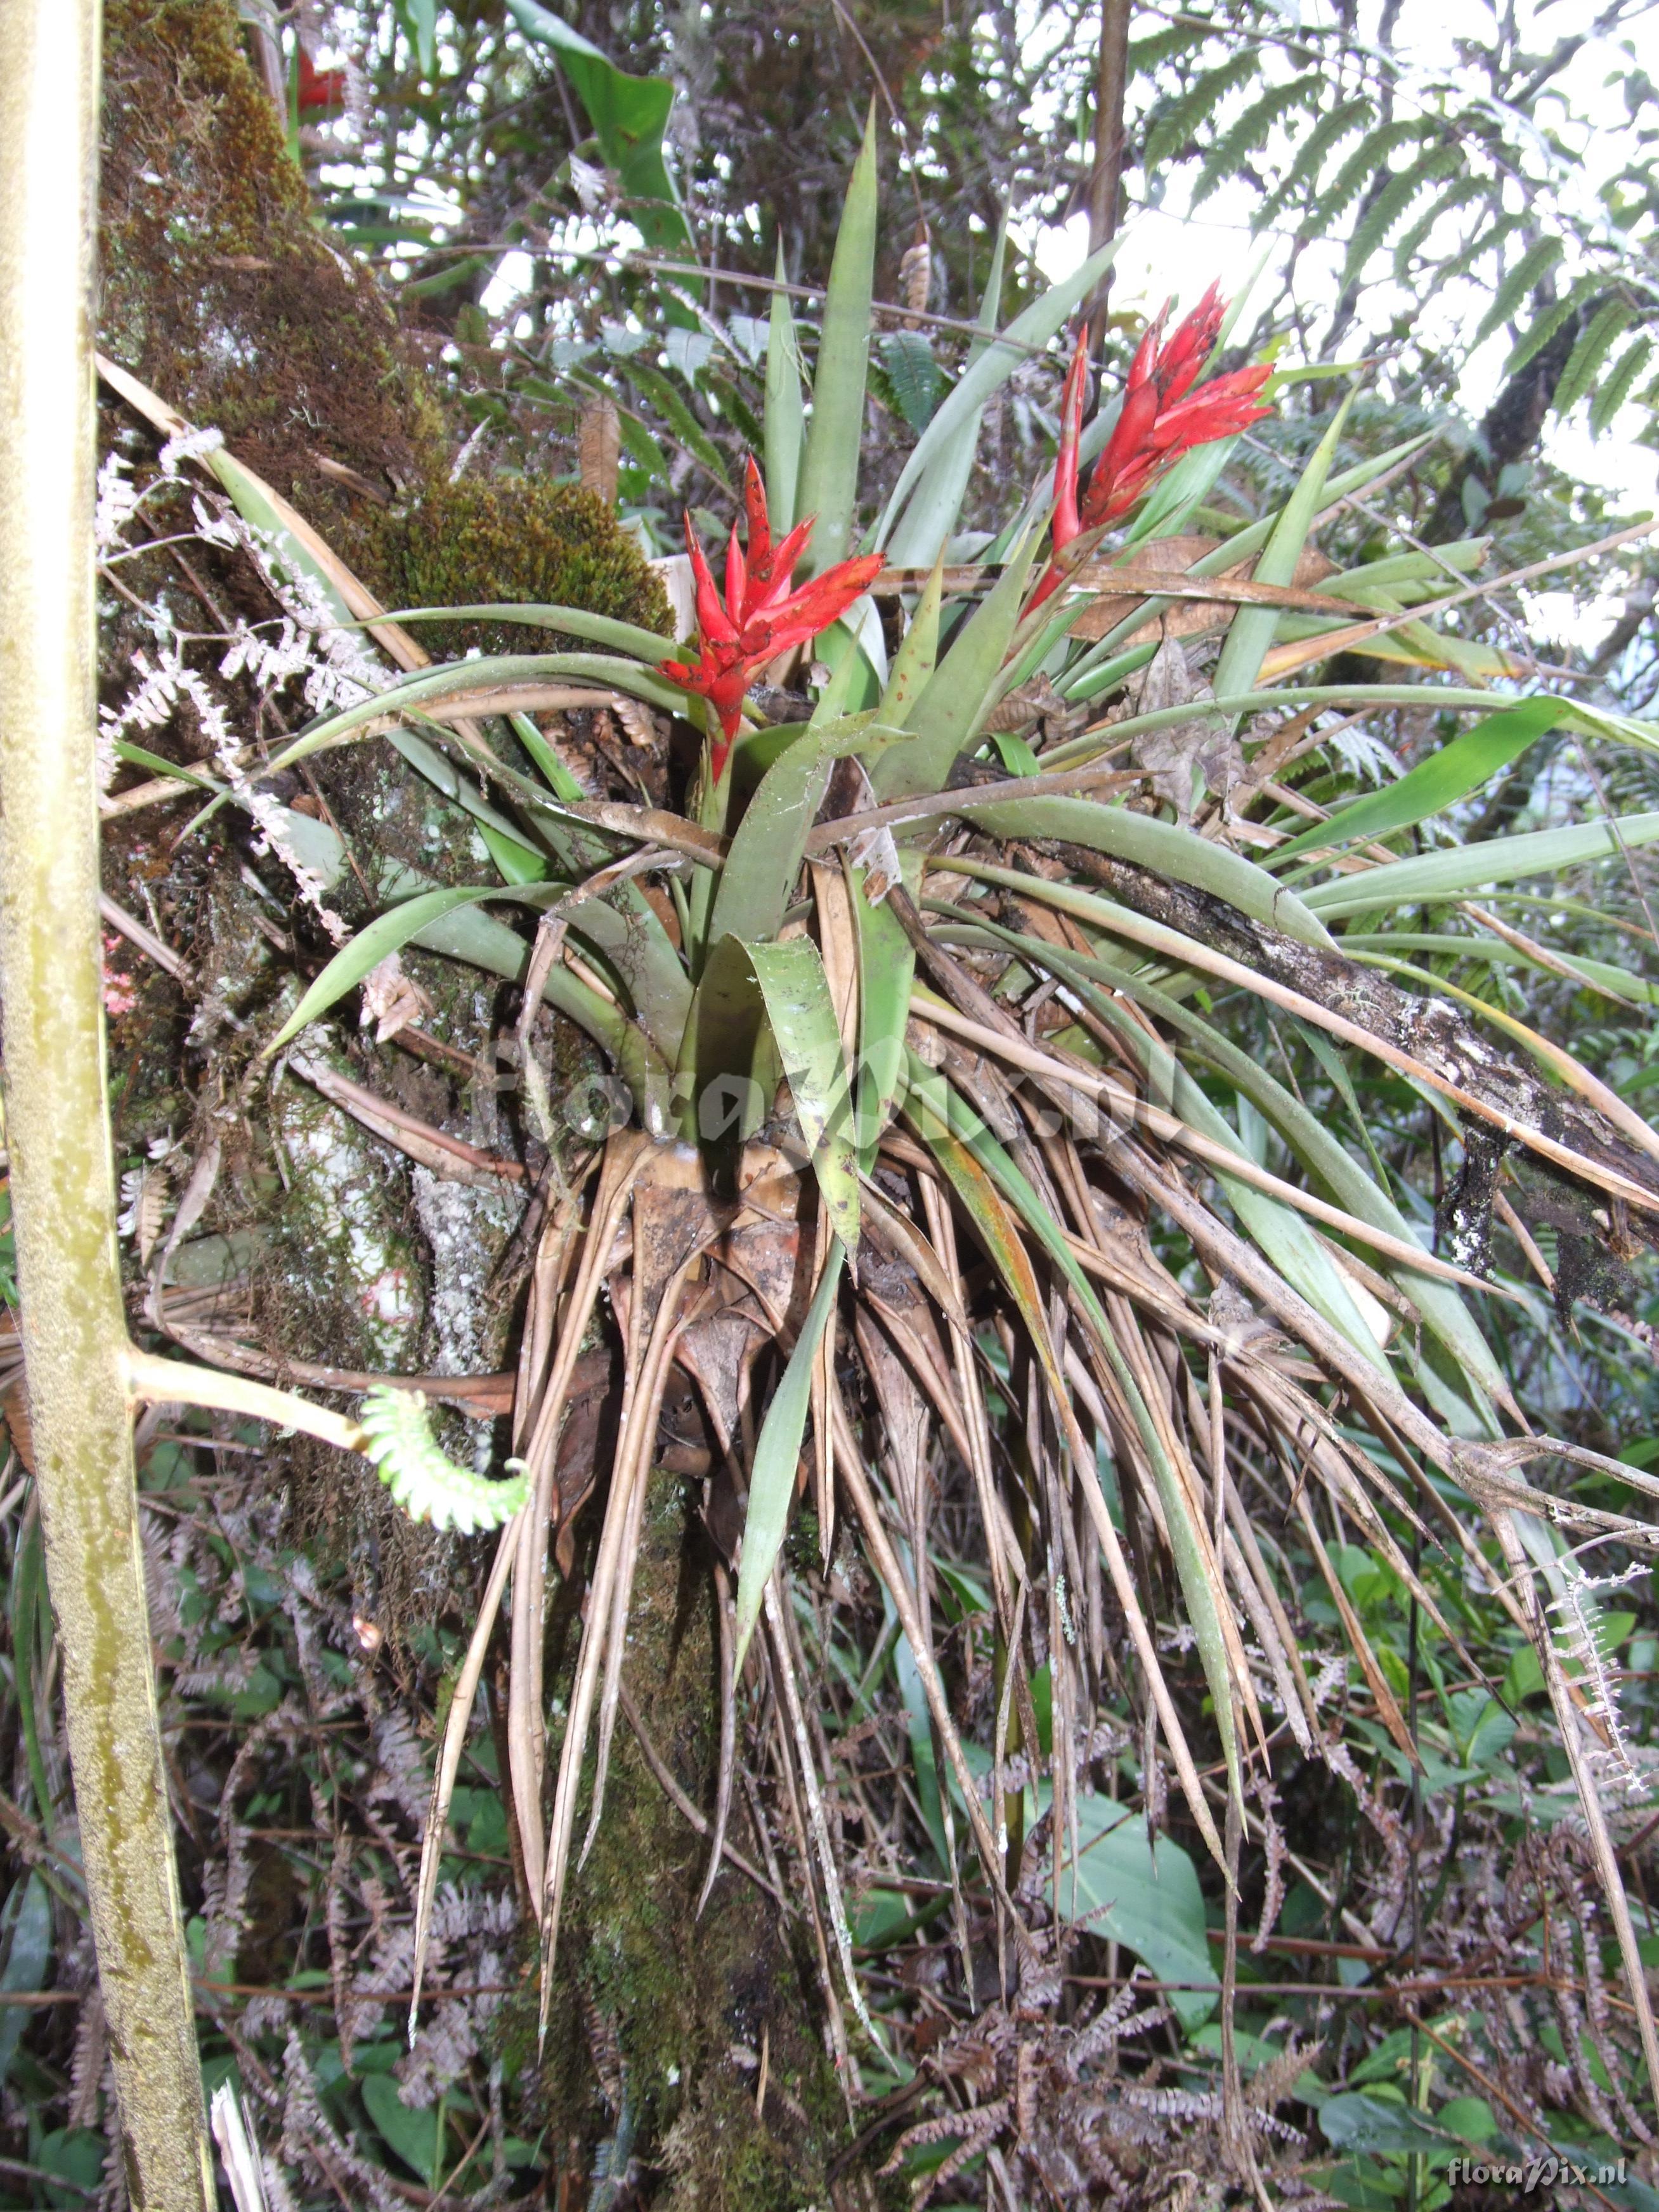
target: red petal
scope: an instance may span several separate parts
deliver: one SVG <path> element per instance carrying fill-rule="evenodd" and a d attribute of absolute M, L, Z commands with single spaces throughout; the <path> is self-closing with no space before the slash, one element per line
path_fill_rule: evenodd
<path fill-rule="evenodd" d="M 1068 374 L 1063 398 L 1060 442 L 1055 471 L 1052 544 L 1056 554 L 1079 535 L 1081 528 L 1078 507 L 1079 446 L 1087 372 L 1088 336 L 1086 329 L 1081 332 Z M 1040 586 L 1038 598 L 1047 596 Z"/>
<path fill-rule="evenodd" d="M 734 642 L 738 634 L 736 626 L 721 604 L 715 585 L 688 513 L 684 523 L 688 552 L 693 569 L 699 623 L 705 638 L 724 643 Z"/>
<path fill-rule="evenodd" d="M 740 629 L 749 588 L 749 577 L 743 551 L 739 544 L 737 529 L 734 523 L 729 535 L 726 567 L 726 605 Z"/>
<path fill-rule="evenodd" d="M 750 576 L 756 583 L 770 583 L 773 571 L 773 551 L 764 484 L 752 454 L 746 456 L 744 493 L 748 529 L 747 564 Z"/>

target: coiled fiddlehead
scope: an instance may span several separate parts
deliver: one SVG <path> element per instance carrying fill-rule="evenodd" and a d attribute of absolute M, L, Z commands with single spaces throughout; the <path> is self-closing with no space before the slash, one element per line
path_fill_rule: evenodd
<path fill-rule="evenodd" d="M 359 1419 L 365 1438 L 362 1449 L 398 1503 L 416 1521 L 429 1521 L 434 1528 L 467 1534 L 498 1528 L 525 1504 L 528 1494 L 527 1477 L 522 1471 L 507 1480 L 486 1480 L 446 1457 L 432 1436 L 424 1393 L 380 1387 L 365 1395 Z M 522 1468 L 522 1462 L 508 1460 L 507 1468 Z"/>

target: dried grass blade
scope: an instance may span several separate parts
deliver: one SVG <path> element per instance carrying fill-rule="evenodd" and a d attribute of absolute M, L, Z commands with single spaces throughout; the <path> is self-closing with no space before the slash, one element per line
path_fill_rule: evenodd
<path fill-rule="evenodd" d="M 694 1917 L 701 1917 L 717 1876 L 725 1843 L 735 1769 L 735 1712 L 734 1634 L 730 1578 L 723 1564 L 717 1559 L 713 1571 L 716 1614 L 720 1731 L 716 1796 L 708 1868 L 697 1899 Z"/>

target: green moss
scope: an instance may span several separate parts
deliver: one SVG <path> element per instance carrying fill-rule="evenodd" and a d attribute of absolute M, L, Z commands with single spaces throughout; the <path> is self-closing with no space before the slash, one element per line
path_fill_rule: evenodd
<path fill-rule="evenodd" d="M 708 1847 L 665 1796 L 624 1723 L 618 1725 L 599 1832 L 586 1867 L 574 1877 L 556 1968 L 551 2017 L 563 2030 L 550 2037 L 544 2081 L 550 2143 L 579 2189 L 593 2181 L 632 2136 L 631 2154 L 653 2178 L 646 2197 L 656 2212 L 789 2212 L 834 2202 L 827 2169 L 849 2138 L 847 2110 L 827 2052 L 811 1935 L 727 1865 L 700 1918 L 694 1917 Z M 647 1515 L 629 1633 L 628 1682 L 659 1751 L 695 1801 L 707 1807 L 713 1796 L 718 1731 L 707 1564 L 676 1486 L 659 1473 L 662 1509 Z M 754 2057 L 766 2044 L 769 2089 L 763 2118 L 756 2112 Z M 748 1856 L 761 1856 L 739 1806 L 733 1808 L 732 1836 Z M 576 1637 L 571 1632 L 563 1654 L 567 1681 Z"/>
<path fill-rule="evenodd" d="M 507 602 L 574 606 L 670 635 L 669 611 L 661 584 L 609 506 L 591 491 L 548 480 L 501 478 L 434 482 L 414 500 L 383 518 L 360 518 L 368 576 L 386 603 L 405 608 Z M 422 641 L 435 659 L 456 659 L 475 647 L 484 653 L 551 651 L 583 641 L 521 626 L 457 623 L 419 625 Z"/>
<path fill-rule="evenodd" d="M 441 467 L 447 443 L 441 416 L 420 368 L 406 357 L 393 318 L 369 273 L 332 249 L 313 222 L 305 180 L 288 153 L 280 118 L 245 58 L 234 0 L 106 0 L 100 209 L 100 339 L 106 349 L 197 423 L 218 427 L 242 456 L 327 534 L 361 504 L 323 465 L 345 466 L 390 499 Z"/>

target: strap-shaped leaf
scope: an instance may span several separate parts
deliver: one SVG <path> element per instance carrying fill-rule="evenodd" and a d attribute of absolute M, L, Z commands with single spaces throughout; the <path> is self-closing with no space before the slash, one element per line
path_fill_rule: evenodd
<path fill-rule="evenodd" d="M 1343 875 L 1305 890 L 1306 906 L 1322 921 L 1410 903 L 1432 902 L 1458 897 L 1483 886 L 1559 872 L 1659 841 L 1659 811 L 1620 817 L 1616 830 L 1606 821 L 1528 833 L 1416 855 L 1356 875 Z"/>
<path fill-rule="evenodd" d="M 1563 720 L 1563 702 L 1550 696 L 1527 700 L 1474 726 L 1422 761 L 1395 782 L 1366 795 L 1305 831 L 1272 854 L 1275 866 L 1304 852 L 1383 838 L 1437 815 L 1490 781 Z"/>
<path fill-rule="evenodd" d="M 1006 333 L 967 366 L 906 461 L 870 543 L 880 548 L 887 544 L 898 515 L 922 473 L 969 419 L 975 420 L 987 398 L 1029 357 L 1030 349 L 1044 346 L 1064 325 L 1076 307 L 1092 292 L 1113 259 L 1115 242 L 1100 248 L 1074 275 L 1052 288 L 1013 320 Z M 922 558 L 936 557 L 938 546 Z"/>
<path fill-rule="evenodd" d="M 963 625 L 945 657 L 918 698 L 908 724 L 909 738 L 885 752 L 872 770 L 871 784 L 882 800 L 943 788 L 956 760 L 980 734 L 998 696 L 998 678 L 1019 620 L 1025 584 L 1037 542 L 1035 531 L 1028 532 L 988 596 Z"/>
<path fill-rule="evenodd" d="M 1257 582 L 1289 586 L 1323 500 L 1326 481 L 1352 403 L 1352 396 L 1339 409 L 1285 506 L 1256 566 Z M 1230 626 L 1212 684 L 1218 698 L 1252 691 L 1279 620 L 1279 611 L 1272 607 L 1241 606 Z"/>
<path fill-rule="evenodd" d="M 966 820 L 999 837 L 1044 839 L 1085 846 L 1222 898 L 1251 918 L 1308 945 L 1330 949 L 1332 941 L 1323 924 L 1301 899 L 1245 857 L 1176 824 L 1078 796 L 964 803 L 959 810 Z"/>
<path fill-rule="evenodd" d="M 740 1671 L 788 1522 L 811 1397 L 812 1369 L 833 1306 L 846 1256 L 840 1242 L 833 1240 L 809 1311 L 763 1421 L 751 1468 L 736 1600 L 736 1670 Z"/>
<path fill-rule="evenodd" d="M 766 490 L 771 527 L 780 538 L 793 526 L 805 425 L 798 335 L 789 297 L 781 288 L 772 295 L 766 366 L 764 435 Z M 781 288 L 787 275 L 780 241 L 775 272 Z"/>
<path fill-rule="evenodd" d="M 862 145 L 850 180 L 834 250 L 812 388 L 812 410 L 797 495 L 799 517 L 817 516 L 817 526 L 803 562 L 803 573 L 817 575 L 847 556 L 854 512 L 866 386 L 878 209 L 878 183 L 874 105 L 872 100 Z"/>
<path fill-rule="evenodd" d="M 851 870 L 854 908 L 858 941 L 860 1008 L 858 1123 L 860 1166 L 867 1173 L 872 1165 L 880 1133 L 888 1124 L 905 1074 L 906 1037 L 915 963 L 915 947 L 887 902 L 872 903 L 867 893 L 868 870 Z"/>
<path fill-rule="evenodd" d="M 860 1195 L 851 1087 L 836 1016 L 822 957 L 815 943 L 805 937 L 781 942 L 749 944 L 745 948 L 758 985 L 831 1227 L 848 1253 L 856 1250 L 860 1226 Z"/>
<path fill-rule="evenodd" d="M 895 567 L 921 567 L 938 562 L 957 520 L 972 470 L 982 421 L 984 401 L 961 414 L 961 419 L 931 453 L 886 545 L 888 561 Z M 973 340 L 964 371 L 970 374 L 985 351 L 1000 311 L 1006 234 L 1006 217 L 1000 226 L 977 319 L 986 337 Z"/>

